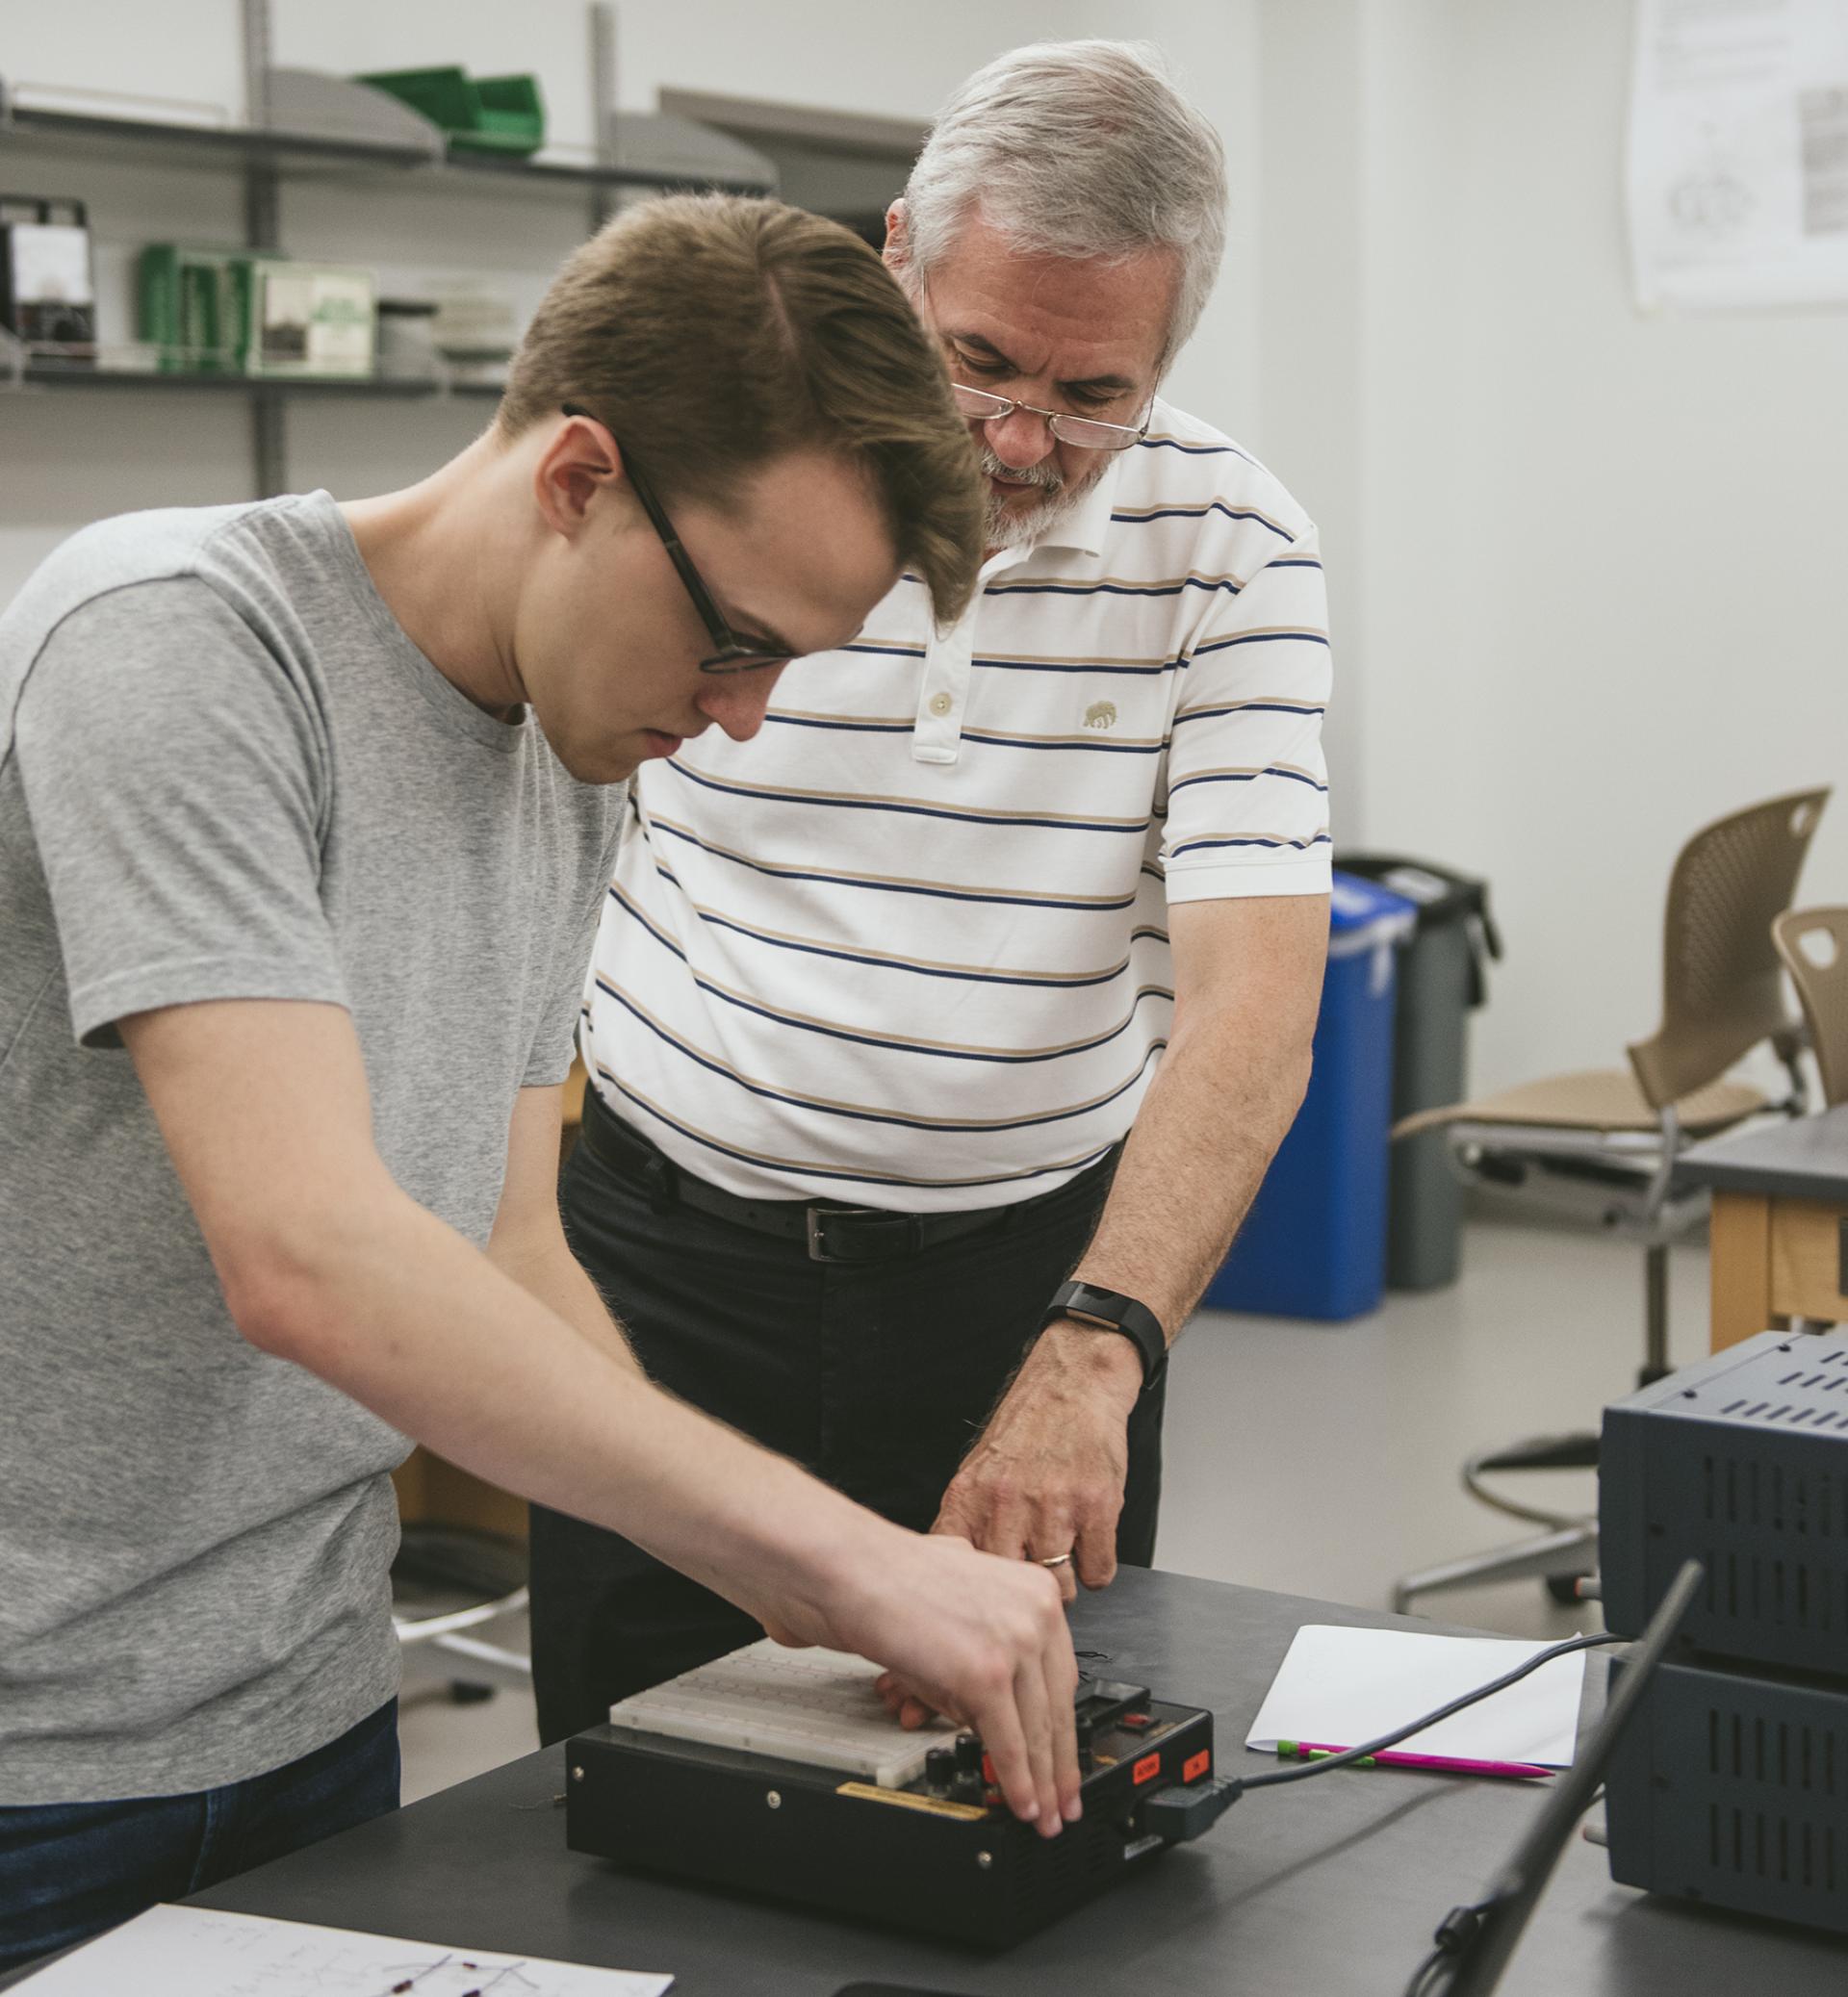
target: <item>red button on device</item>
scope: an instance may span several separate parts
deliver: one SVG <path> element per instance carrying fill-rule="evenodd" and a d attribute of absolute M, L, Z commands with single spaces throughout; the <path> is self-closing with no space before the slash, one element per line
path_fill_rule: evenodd
<path fill-rule="evenodd" d="M 1188 1759 L 1183 1765 L 1183 1781 L 1189 1783 L 1209 1772 L 1211 1764 L 1211 1754 L 1209 1750 L 1202 1750 Z"/>
<path fill-rule="evenodd" d="M 1153 1779 L 1160 1773 L 1162 1754 L 1157 1751 L 1146 1755 L 1133 1765 L 1133 1785 L 1140 1785 Z"/>

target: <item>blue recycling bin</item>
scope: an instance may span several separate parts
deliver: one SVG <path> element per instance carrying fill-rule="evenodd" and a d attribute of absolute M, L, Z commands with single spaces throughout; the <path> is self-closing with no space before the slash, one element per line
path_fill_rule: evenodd
<path fill-rule="evenodd" d="M 1202 1297 L 1202 1307 L 1326 1320 L 1347 1319 L 1378 1308 L 1385 1285 L 1387 1196 L 1398 950 L 1417 926 L 1415 904 L 1366 880 L 1338 872 L 1334 876 L 1328 961 L 1314 1045 L 1314 1073 L 1301 1109 L 1273 1161 L 1227 1259 Z"/>

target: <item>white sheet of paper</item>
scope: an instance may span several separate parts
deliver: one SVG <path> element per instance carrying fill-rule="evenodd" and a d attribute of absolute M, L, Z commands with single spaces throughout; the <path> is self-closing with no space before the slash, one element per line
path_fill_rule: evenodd
<path fill-rule="evenodd" d="M 1369 1740 L 1495 1678 L 1549 1647 L 1545 1642 L 1456 1637 L 1400 1630 L 1312 1625 L 1300 1626 L 1246 1739 L 1247 1748 L 1271 1753 L 1283 1739 L 1347 1747 Z M 1563 1768 L 1573 1760 L 1584 1670 L 1583 1651 L 1553 1660 L 1515 1686 L 1399 1743 L 1397 1751 L 1481 1761 L 1525 1762 Z"/>
<path fill-rule="evenodd" d="M 485 1997 L 658 1997 L 673 1982 L 671 1975 L 619 1971 L 440 1946 L 263 1917 L 161 1905 L 81 1949 L 32 1979 L 33 1997 L 378 1997 L 408 1979 L 415 1997 L 457 1997 L 477 1990 Z"/>

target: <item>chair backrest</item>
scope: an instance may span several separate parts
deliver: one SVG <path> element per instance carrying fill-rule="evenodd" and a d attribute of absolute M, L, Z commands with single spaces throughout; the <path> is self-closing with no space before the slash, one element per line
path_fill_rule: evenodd
<path fill-rule="evenodd" d="M 1772 924 L 1773 942 L 1794 984 L 1812 1038 L 1826 1105 L 1848 1101 L 1848 906 L 1784 911 Z"/>
<path fill-rule="evenodd" d="M 1773 799 L 1718 821 L 1696 833 L 1679 855 L 1670 882 L 1665 924 L 1663 1018 L 1656 1036 L 1628 1049 L 1645 1096 L 1658 1111 L 1714 1081 L 1756 1043 L 1792 1032 L 1769 925 L 1793 900 L 1798 875 L 1830 790 L 1825 787 Z"/>

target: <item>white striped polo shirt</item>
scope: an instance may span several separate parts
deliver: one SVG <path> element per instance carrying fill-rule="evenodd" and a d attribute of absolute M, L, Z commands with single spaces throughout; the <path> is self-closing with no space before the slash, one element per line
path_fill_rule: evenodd
<path fill-rule="evenodd" d="M 1223 436 L 1158 401 L 1147 439 L 1116 458 L 1072 516 L 1030 550 L 1004 550 L 985 565 L 981 594 L 954 631 L 936 633 L 923 584 L 901 579 L 853 645 L 790 666 L 756 740 L 738 746 L 714 729 L 640 770 L 586 991 L 583 1053 L 602 1100 L 684 1167 L 744 1197 L 816 1197 L 925 1213 L 1001 1204 L 1047 1191 L 1100 1157 L 1127 1132 L 1166 1043 L 1174 1007 L 1166 908 L 1177 900 L 1326 893 L 1330 865 L 1321 725 L 1330 679 L 1324 588 L 1314 525 L 1269 472 Z"/>

